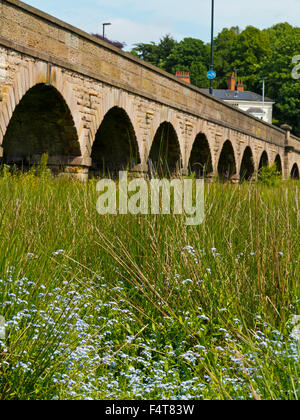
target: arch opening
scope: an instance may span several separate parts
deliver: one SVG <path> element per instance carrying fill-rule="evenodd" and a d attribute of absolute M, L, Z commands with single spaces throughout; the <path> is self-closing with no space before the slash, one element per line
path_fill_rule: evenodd
<path fill-rule="evenodd" d="M 266 151 L 264 151 L 261 156 L 258 169 L 260 171 L 262 168 L 270 166 L 269 165 L 269 161 L 268 156 Z"/>
<path fill-rule="evenodd" d="M 280 155 L 278 154 L 275 159 L 274 163 L 276 164 L 276 168 L 278 172 L 282 174 L 282 164 Z"/>
<path fill-rule="evenodd" d="M 182 165 L 181 158 L 181 154 L 180 147 L 176 131 L 171 123 L 165 122 L 160 125 L 160 126 L 156 132 L 150 152 L 148 160 L 148 167 L 151 172 L 161 176 L 166 176 L 171 174 L 175 172 L 180 169 Z"/>
<path fill-rule="evenodd" d="M 191 153 L 189 163 L 189 169 L 190 173 L 195 173 L 197 177 L 204 177 L 213 172 L 212 158 L 209 144 L 205 134 L 201 133 L 196 136 Z"/>
<path fill-rule="evenodd" d="M 91 174 L 97 176 L 107 174 L 112 176 L 116 176 L 120 170 L 132 170 L 136 165 L 140 163 L 140 158 L 138 145 L 134 129 L 129 117 L 124 109 L 117 107 L 113 107 L 106 114 L 96 134 L 95 140 L 92 149 L 91 155 L 92 161 Z"/>
<path fill-rule="evenodd" d="M 250 181 L 255 171 L 253 155 L 251 148 L 249 146 L 245 149 L 241 165 L 240 172 L 240 180 L 243 181 Z"/>
<path fill-rule="evenodd" d="M 297 164 L 295 163 L 293 166 L 293 167 L 291 171 L 291 179 L 298 180 L 300 179 L 300 177 L 299 168 Z"/>
<path fill-rule="evenodd" d="M 232 145 L 230 141 L 228 140 L 224 143 L 220 156 L 218 166 L 218 174 L 220 179 L 225 181 L 229 181 L 236 173 L 236 164 L 234 150 Z"/>
<path fill-rule="evenodd" d="M 10 165 L 15 165 L 25 170 L 39 161 L 42 154 L 48 153 L 49 157 L 53 156 L 57 165 L 64 164 L 68 158 L 73 158 L 81 155 L 80 145 L 78 140 L 77 131 L 69 108 L 61 94 L 52 86 L 42 84 L 38 84 L 28 90 L 14 110 L 3 140 L 3 163 Z"/>

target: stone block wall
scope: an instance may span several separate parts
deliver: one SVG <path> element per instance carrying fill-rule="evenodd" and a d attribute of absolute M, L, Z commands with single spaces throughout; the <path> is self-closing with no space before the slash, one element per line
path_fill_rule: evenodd
<path fill-rule="evenodd" d="M 70 111 L 78 137 L 79 149 L 78 156 L 68 156 L 67 161 L 69 165 L 81 165 L 86 169 L 91 165 L 91 153 L 96 134 L 107 112 L 114 107 L 122 108 L 129 117 L 137 139 L 140 157 L 140 169 L 145 170 L 152 143 L 159 126 L 165 122 L 171 123 L 175 130 L 178 138 L 184 171 L 187 170 L 190 156 L 197 134 L 202 133 L 206 136 L 211 151 L 213 172 L 217 173 L 218 163 L 224 143 L 229 139 L 234 151 L 238 176 L 244 153 L 247 147 L 251 149 L 256 170 L 262 154 L 265 150 L 271 164 L 279 154 L 284 169 L 283 175 L 286 179 L 295 162 L 300 166 L 300 139 L 290 135 L 287 145 L 287 135 L 285 131 L 265 123 L 204 93 L 198 89 L 136 58 L 73 27 L 16 0 L 0 0 L 0 145 L 5 136 L 15 108 L 30 89 L 39 84 L 51 85 L 61 95 Z"/>

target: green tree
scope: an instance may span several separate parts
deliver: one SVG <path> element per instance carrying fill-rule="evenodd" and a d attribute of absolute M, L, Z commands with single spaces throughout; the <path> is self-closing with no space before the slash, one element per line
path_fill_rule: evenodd
<path fill-rule="evenodd" d="M 146 61 L 160 68 L 164 68 L 164 63 L 167 57 L 170 55 L 176 44 L 176 41 L 171 37 L 172 36 L 168 34 L 161 38 L 159 44 L 154 43 L 156 42 L 146 43 L 140 43 L 136 44 L 134 48 L 132 49 L 131 53 L 137 57 Z"/>
<path fill-rule="evenodd" d="M 271 52 L 267 58 L 261 62 L 260 77 L 267 77 L 267 95 L 276 101 L 274 109 L 274 117 L 279 124 L 287 123 L 291 125 L 295 133 L 300 137 L 300 80 L 294 80 L 291 75 L 293 67 L 292 58 L 300 53 L 300 28 L 294 28 L 286 22 L 275 26 L 267 30 L 271 43 Z"/>
<path fill-rule="evenodd" d="M 215 67 L 217 74 L 217 78 L 214 83 L 215 88 L 227 88 L 229 74 L 238 68 L 238 78 L 243 80 L 247 90 L 262 93 L 262 77 L 266 78 L 266 95 L 275 100 L 276 104 L 274 108 L 274 122 L 279 124 L 286 123 L 292 125 L 295 133 L 300 136 L 300 80 L 294 80 L 291 76 L 293 66 L 292 57 L 300 54 L 300 28 L 294 27 L 286 23 L 280 23 L 270 28 L 262 30 L 249 26 L 241 32 L 240 27 L 224 28 L 215 39 Z M 210 61 L 210 45 L 193 38 L 186 38 L 180 42 L 176 42 L 170 35 L 165 35 L 158 44 L 153 43 L 147 44 L 137 44 L 132 53 L 142 59 L 165 70 L 173 75 L 178 71 L 189 71 L 191 76 L 191 83 L 202 88 L 208 87 L 209 83 L 206 76 Z"/>
<path fill-rule="evenodd" d="M 131 54 L 147 62 L 156 66 L 160 65 L 159 64 L 159 50 L 158 45 L 156 45 L 154 41 L 150 43 L 137 43 L 133 49 L 131 50 Z"/>
<path fill-rule="evenodd" d="M 239 73 L 243 78 L 248 90 L 251 90 L 258 93 L 261 89 L 261 84 L 259 75 L 262 62 L 267 59 L 271 52 L 270 38 L 266 31 L 261 31 L 253 26 L 249 26 L 238 35 L 237 41 L 233 53 L 233 60 L 232 64 L 234 67 L 239 69 Z"/>
<path fill-rule="evenodd" d="M 215 88 L 220 88 L 226 89 L 228 84 L 228 75 L 234 71 L 234 67 L 233 63 L 235 59 L 233 55 L 238 41 L 238 35 L 241 33 L 238 27 L 233 27 L 229 29 L 225 28 L 220 32 L 215 40 L 215 67 L 217 74 L 217 78 L 215 84 Z"/>
<path fill-rule="evenodd" d="M 252 26 L 248 26 L 245 30 L 241 31 L 237 28 L 225 29 L 220 33 L 216 39 L 216 49 L 215 53 L 216 59 L 216 67 L 218 78 L 216 82 L 218 88 L 227 88 L 228 75 L 238 68 L 238 76 L 243 79 L 248 90 L 257 91 L 261 90 L 260 78 L 259 75 L 261 63 L 271 54 L 271 48 L 269 35 L 266 31 L 262 31 Z"/>
<path fill-rule="evenodd" d="M 186 38 L 177 44 L 176 44 L 171 53 L 164 62 L 163 68 L 170 73 L 174 74 L 178 71 L 186 71 L 190 72 L 191 79 L 191 83 L 199 87 L 208 87 L 208 82 L 206 76 L 207 71 L 209 67 L 209 46 L 202 41 L 194 38 Z"/>
<path fill-rule="evenodd" d="M 177 43 L 174 39 L 170 34 L 168 34 L 164 36 L 164 37 L 160 39 L 160 43 L 158 45 L 159 61 L 159 66 L 162 68 L 166 67 L 165 66 L 165 62 L 169 55 L 171 54 Z"/>

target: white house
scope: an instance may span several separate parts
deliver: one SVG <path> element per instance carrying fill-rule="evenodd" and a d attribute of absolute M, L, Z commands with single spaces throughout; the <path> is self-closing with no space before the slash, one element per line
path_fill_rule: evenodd
<path fill-rule="evenodd" d="M 213 94 L 218 98 L 258 118 L 263 120 L 268 123 L 272 124 L 273 110 L 273 105 L 276 103 L 271 99 L 266 97 L 264 101 L 262 96 L 256 93 L 244 90 L 244 85 L 242 80 L 237 82 L 233 73 L 229 78 L 228 89 L 218 89 L 214 90 Z M 207 88 L 205 91 L 208 92 Z"/>

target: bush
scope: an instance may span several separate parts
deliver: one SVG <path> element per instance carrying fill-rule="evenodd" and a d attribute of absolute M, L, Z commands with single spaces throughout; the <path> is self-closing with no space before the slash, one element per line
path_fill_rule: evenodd
<path fill-rule="evenodd" d="M 261 169 L 258 174 L 258 181 L 261 183 L 271 187 L 279 185 L 282 177 L 281 173 L 277 170 L 277 167 L 275 163 L 274 164 L 270 166 L 266 166 Z"/>
<path fill-rule="evenodd" d="M 5 164 L 3 164 L 0 169 L 0 177 L 1 177 L 5 178 L 10 176 L 11 175 L 10 170 L 10 166 Z"/>

